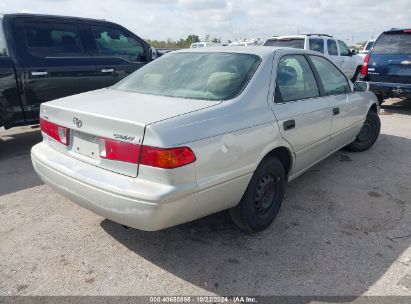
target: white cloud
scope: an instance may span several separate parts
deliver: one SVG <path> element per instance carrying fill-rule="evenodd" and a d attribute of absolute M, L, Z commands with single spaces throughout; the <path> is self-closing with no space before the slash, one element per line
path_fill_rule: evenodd
<path fill-rule="evenodd" d="M 411 26 L 409 19 L 411 12 L 411 6 L 408 0 L 395 0 L 389 1 L 375 0 L 371 3 L 366 1 L 350 0 L 305 0 L 285 1 L 247 0 L 156 0 L 149 1 L 139 0 L 53 0 L 1 0 L 0 5 L 0 13 L 23 12 L 77 16 L 104 19 L 116 22 L 130 29 L 143 38 L 162 39 L 172 38 L 177 39 L 192 34 L 196 34 L 203 38 L 206 34 L 223 38 L 223 40 L 248 37 L 255 38 L 264 38 L 276 34 L 290 34 L 308 32 L 319 32 L 328 33 L 350 42 L 369 39 L 372 35 L 376 36 L 384 30 L 394 27 L 404 27 Z"/>

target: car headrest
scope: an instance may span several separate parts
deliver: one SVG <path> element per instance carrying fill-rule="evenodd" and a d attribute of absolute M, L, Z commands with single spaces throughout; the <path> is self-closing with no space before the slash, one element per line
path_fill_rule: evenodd
<path fill-rule="evenodd" d="M 295 84 L 297 80 L 297 76 L 298 76 L 296 71 L 293 67 L 287 66 L 282 66 L 284 67 L 280 67 L 280 70 L 277 77 L 277 83 L 280 85 L 293 85 Z"/>
<path fill-rule="evenodd" d="M 229 96 L 235 90 L 236 90 L 241 81 L 240 77 L 237 73 L 225 72 L 216 72 L 211 74 L 207 82 L 207 90 L 214 95 L 219 96 Z"/>

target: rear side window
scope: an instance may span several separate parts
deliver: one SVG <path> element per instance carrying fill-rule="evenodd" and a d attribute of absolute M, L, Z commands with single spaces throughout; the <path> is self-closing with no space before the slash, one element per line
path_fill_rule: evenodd
<path fill-rule="evenodd" d="M 276 83 L 277 83 L 276 90 L 276 102 L 286 102 L 317 97 L 319 97 L 319 90 L 313 73 L 306 59 L 303 55 L 286 55 L 280 59 L 278 67 Z"/>
<path fill-rule="evenodd" d="M 271 39 L 267 40 L 264 44 L 264 46 L 269 46 L 284 47 L 288 47 L 295 48 L 304 49 L 304 39 L 302 38 L 286 38 L 282 39 Z"/>
<path fill-rule="evenodd" d="M 76 25 L 72 24 L 58 23 L 39 23 L 25 23 L 24 28 L 24 32 L 28 51 L 32 56 L 39 57 L 54 57 L 77 56 L 83 55 L 83 51 Z"/>
<path fill-rule="evenodd" d="M 337 68 L 328 60 L 322 57 L 316 56 L 309 56 L 317 70 L 324 88 L 326 95 L 333 95 L 344 94 L 350 92 L 351 90 L 347 79 L 341 71 Z"/>
<path fill-rule="evenodd" d="M 338 51 L 336 41 L 334 40 L 328 39 L 327 41 L 327 45 L 328 53 L 329 55 L 336 56 L 338 55 Z"/>
<path fill-rule="evenodd" d="M 313 38 L 309 39 L 309 49 L 317 52 L 324 53 L 324 40 L 322 39 L 318 39 Z"/>
<path fill-rule="evenodd" d="M 0 56 L 7 56 L 7 51 L 5 37 L 3 30 L 3 20 L 4 19 L 0 18 Z"/>
<path fill-rule="evenodd" d="M 339 39 L 338 44 L 340 51 L 340 55 L 343 56 L 348 56 L 350 55 L 350 51 L 346 44 L 342 41 L 340 41 Z"/>
<path fill-rule="evenodd" d="M 93 26 L 91 27 L 97 48 L 98 54 L 101 56 L 119 57 L 131 62 L 146 62 L 146 57 L 144 49 L 143 44 L 136 40 L 135 38 L 120 30 L 112 27 L 104 26 Z"/>
<path fill-rule="evenodd" d="M 375 43 L 373 50 L 373 54 L 390 54 L 411 55 L 411 33 L 400 31 L 402 32 L 395 32 L 383 33 Z"/>

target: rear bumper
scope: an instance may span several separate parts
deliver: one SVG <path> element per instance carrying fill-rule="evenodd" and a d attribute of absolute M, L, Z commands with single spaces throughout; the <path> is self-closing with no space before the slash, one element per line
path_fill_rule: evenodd
<path fill-rule="evenodd" d="M 33 165 L 40 178 L 63 195 L 81 206 L 97 214 L 114 221 L 140 230 L 153 231 L 162 229 L 189 221 L 202 216 L 204 212 L 210 213 L 214 211 L 198 207 L 198 200 L 197 187 L 194 180 L 190 188 L 186 185 L 182 188 L 125 176 L 95 167 L 59 153 L 44 143 L 40 143 L 32 148 L 31 155 Z M 198 213 L 201 208 L 202 213 Z"/>
<path fill-rule="evenodd" d="M 410 98 L 411 96 L 411 84 L 397 83 L 375 82 L 369 82 L 370 90 L 376 94 L 382 96 L 383 98 L 398 97 L 403 97 Z"/>

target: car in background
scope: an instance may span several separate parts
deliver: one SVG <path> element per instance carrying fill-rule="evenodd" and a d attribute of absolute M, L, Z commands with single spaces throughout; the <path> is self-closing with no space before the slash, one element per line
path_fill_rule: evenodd
<path fill-rule="evenodd" d="M 378 138 L 380 129 L 377 100 L 374 94 L 367 91 L 367 83 L 353 83 L 327 58 L 317 52 L 296 49 L 255 47 L 235 48 L 215 48 L 182 50 L 170 53 L 152 62 L 112 87 L 68 97 L 42 104 L 40 113 L 43 141 L 32 148 L 31 157 L 35 170 L 44 181 L 78 204 L 96 213 L 121 224 L 143 230 L 158 230 L 187 222 L 228 208 L 235 224 L 245 231 L 259 231 L 268 227 L 279 212 L 287 183 L 344 146 L 353 151 L 364 151 L 370 148 Z"/>
<path fill-rule="evenodd" d="M 363 63 L 363 58 L 357 55 L 355 51 L 350 50 L 346 44 L 342 41 L 338 40 L 327 34 L 299 34 L 301 35 L 281 36 L 275 36 L 268 39 L 264 42 L 263 46 L 289 47 L 316 51 L 323 54 L 337 65 L 351 80 L 356 81 L 361 72 L 361 68 Z"/>
<path fill-rule="evenodd" d="M 23 14 L 0 15 L 0 127 L 10 128 L 16 126 L 35 124 L 39 122 L 39 111 L 41 103 L 79 93 L 111 86 L 157 57 L 157 52 L 138 36 L 120 25 L 107 21 L 82 18 L 45 15 Z"/>
<path fill-rule="evenodd" d="M 367 42 L 364 46 L 364 48 L 360 51 L 359 51 L 358 55 L 362 57 L 362 58 L 366 58 L 365 57 L 371 50 L 376 40 L 374 39 L 372 39 L 368 41 Z"/>
<path fill-rule="evenodd" d="M 381 104 L 386 98 L 395 97 L 411 98 L 411 29 L 393 29 L 383 32 L 377 39 L 370 53 L 365 57 L 362 72 L 362 80 L 369 82 L 370 88 L 377 96 Z"/>
<path fill-rule="evenodd" d="M 255 46 L 260 45 L 260 44 L 259 40 L 253 39 L 244 39 L 246 40 L 236 41 L 232 42 L 227 45 L 229 46 Z"/>
<path fill-rule="evenodd" d="M 191 48 L 196 48 L 211 47 L 215 47 L 222 46 L 222 43 L 208 42 L 195 42 L 197 43 L 192 43 L 190 47 Z"/>

